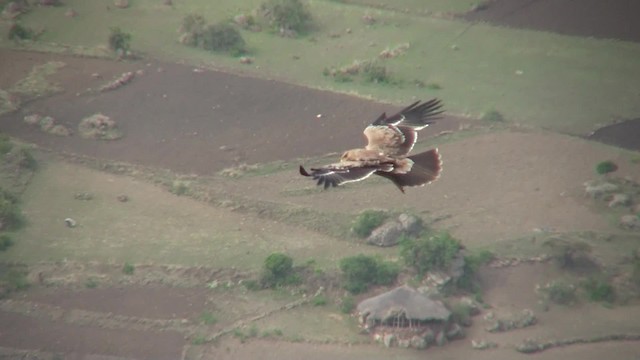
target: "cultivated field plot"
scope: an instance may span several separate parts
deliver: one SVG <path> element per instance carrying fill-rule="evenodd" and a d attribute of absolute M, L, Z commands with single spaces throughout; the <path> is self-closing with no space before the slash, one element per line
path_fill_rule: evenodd
<path fill-rule="evenodd" d="M 633 216 L 640 216 L 640 153 L 584 139 L 596 127 L 640 116 L 640 46 L 628 18 L 635 5 L 619 0 L 599 10 L 600 2 L 589 1 L 568 12 L 569 1 L 547 2 L 505 1 L 304 1 L 315 22 L 307 32 L 292 34 L 272 28 L 242 28 L 237 15 L 256 16 L 261 1 L 129 1 L 101 2 L 68 0 L 59 6 L 35 6 L 17 19 L 38 34 L 35 40 L 0 40 L 0 132 L 12 138 L 0 137 L 0 187 L 17 193 L 25 226 L 2 231 L 0 266 L 0 358 L 15 359 L 384 359 L 461 358 L 486 359 L 629 359 L 639 354 L 640 340 L 640 232 L 633 228 Z M 349 306 L 393 287 L 377 286 L 362 294 L 349 294 L 343 287 L 340 264 L 345 257 L 362 254 L 403 267 L 395 285 L 423 286 L 427 281 L 404 265 L 401 246 L 385 248 L 368 245 L 350 230 L 359 213 L 370 209 L 417 215 L 430 230 L 452 234 L 471 255 L 491 253 L 494 259 L 475 269 L 474 287 L 439 293 L 464 327 L 465 338 L 425 350 L 387 348 L 362 331 Z M 405 196 L 384 179 L 372 179 L 324 191 L 298 173 L 298 165 L 315 166 L 336 161 L 341 151 L 363 145 L 362 129 L 382 112 L 390 114 L 413 101 L 442 98 L 447 115 L 421 133 L 416 151 L 438 147 L 445 165 L 440 180 L 424 188 L 409 188 Z M 177 31 L 185 15 L 197 12 L 209 22 L 233 21 L 249 48 L 242 58 L 179 44 Z M 266 259 L 275 252 L 289 255 L 301 278 L 272 289 L 260 289 Z M 129 32 L 134 56 L 116 61 L 106 44 L 110 26 Z M 533 325 L 511 331 L 491 332 L 489 327 L 527 309 L 536 314 Z M 586 183 L 596 180 L 625 190 L 614 205 Z M 371 60 L 385 68 L 385 76 L 370 82 L 359 73 Z M 455 304 L 465 295 L 479 303 L 479 315 L 472 318 Z M 515 351 L 522 344 L 551 346 L 533 355 Z M 597 13 L 612 14 L 598 22 L 585 33 L 583 23 Z M 82 120 L 93 134 L 119 135 L 111 140 L 83 136 Z M 613 173 L 599 174 L 595 166 L 607 161 L 615 165 Z M 5 35 L 12 22 L 1 20 L 0 31 Z M 572 21 L 563 29 L 562 13 L 569 13 Z M 9 208 L 3 192 L 2 212 Z"/>

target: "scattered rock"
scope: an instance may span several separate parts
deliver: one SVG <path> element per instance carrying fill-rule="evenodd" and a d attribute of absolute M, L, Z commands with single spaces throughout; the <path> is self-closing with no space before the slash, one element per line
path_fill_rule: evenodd
<path fill-rule="evenodd" d="M 91 200 L 94 198 L 93 194 L 88 192 L 79 192 L 75 194 L 74 195 L 74 199 L 86 201 Z"/>
<path fill-rule="evenodd" d="M 607 182 L 594 182 L 593 181 L 584 183 L 585 188 L 585 192 L 591 197 L 595 199 L 599 199 L 613 192 L 617 191 L 619 187 L 617 185 Z"/>
<path fill-rule="evenodd" d="M 74 9 L 70 8 L 65 12 L 65 16 L 68 17 L 73 18 L 77 16 L 78 14 Z"/>
<path fill-rule="evenodd" d="M 464 296 L 459 299 L 459 303 L 464 306 L 468 308 L 470 312 L 469 315 L 474 316 L 475 316 L 479 315 L 481 311 L 481 307 L 479 303 L 472 298 L 468 296 Z"/>
<path fill-rule="evenodd" d="M 57 122 L 53 117 L 49 116 L 44 116 L 37 114 L 32 114 L 24 117 L 23 121 L 29 125 L 33 126 L 37 126 L 41 131 L 54 135 L 61 136 L 71 136 L 73 133 L 73 131 L 65 126 L 57 123 Z"/>
<path fill-rule="evenodd" d="M 103 140 L 115 140 L 122 137 L 122 133 L 118 128 L 116 122 L 104 114 L 98 113 L 86 118 L 82 119 L 78 127 L 78 131 L 83 138 Z"/>
<path fill-rule="evenodd" d="M 471 341 L 472 347 L 473 349 L 482 350 L 493 348 L 497 348 L 497 344 L 494 342 L 483 340 L 473 340 Z"/>
<path fill-rule="evenodd" d="M 64 221 L 67 227 L 72 228 L 76 227 L 77 224 L 75 220 L 71 218 L 65 218 Z"/>
<path fill-rule="evenodd" d="M 461 339 L 465 337 L 464 331 L 462 327 L 455 323 L 449 328 L 446 333 L 446 336 L 448 340 L 452 340 Z"/>
<path fill-rule="evenodd" d="M 102 92 L 115 90 L 131 82 L 135 76 L 135 72 L 126 72 L 121 75 L 121 76 L 110 82 L 101 87 L 100 90 Z"/>
<path fill-rule="evenodd" d="M 253 63 L 253 59 L 251 57 L 243 56 L 242 55 L 239 60 L 241 64 L 251 64 Z"/>
<path fill-rule="evenodd" d="M 448 342 L 447 336 L 445 334 L 443 330 L 436 335 L 435 342 L 435 344 L 438 346 L 443 346 L 447 344 Z"/>
<path fill-rule="evenodd" d="M 393 334 L 385 334 L 383 337 L 383 342 L 386 348 L 387 347 L 392 347 L 395 345 L 396 341 L 397 340 L 395 335 Z"/>
<path fill-rule="evenodd" d="M 129 0 L 114 0 L 114 6 L 118 8 L 124 9 L 129 7 Z"/>
<path fill-rule="evenodd" d="M 630 230 L 640 230 L 640 216 L 638 215 L 634 215 L 626 214 L 628 215 L 623 215 L 620 219 L 619 224 L 622 228 Z"/>
<path fill-rule="evenodd" d="M 528 309 L 525 309 L 520 313 L 507 318 L 497 319 L 488 327 L 486 329 L 487 331 L 492 332 L 503 332 L 526 327 L 534 325 L 537 321 L 536 317 L 532 310 Z"/>
<path fill-rule="evenodd" d="M 363 23 L 364 23 L 367 25 L 372 25 L 376 23 L 377 21 L 373 16 L 369 14 L 365 14 L 362 18 Z"/>
<path fill-rule="evenodd" d="M 392 49 L 388 49 L 388 48 L 379 53 L 378 57 L 382 59 L 387 59 L 394 58 L 403 54 L 410 48 L 410 44 L 408 43 L 403 43 Z"/>
<path fill-rule="evenodd" d="M 398 342 L 398 347 L 403 348 L 409 348 L 411 345 L 411 340 L 409 339 L 398 339 L 397 344 Z"/>
<path fill-rule="evenodd" d="M 374 230 L 372 232 L 366 241 L 369 244 L 385 247 L 393 246 L 397 244 L 403 235 L 416 236 L 422 231 L 422 221 L 417 216 L 406 214 L 401 214 L 398 218 L 389 220 Z"/>
<path fill-rule="evenodd" d="M 128 202 L 130 199 L 127 195 L 123 194 L 121 194 L 117 196 L 117 200 L 121 202 Z"/>
<path fill-rule="evenodd" d="M 608 204 L 609 208 L 619 207 L 623 207 L 630 206 L 632 202 L 631 196 L 627 194 L 621 193 L 615 193 L 617 194 L 613 194 L 611 199 Z"/>
<path fill-rule="evenodd" d="M 412 348 L 419 349 L 424 349 L 428 347 L 429 343 L 425 337 L 417 336 L 418 335 L 414 336 L 410 339 L 410 345 Z"/>

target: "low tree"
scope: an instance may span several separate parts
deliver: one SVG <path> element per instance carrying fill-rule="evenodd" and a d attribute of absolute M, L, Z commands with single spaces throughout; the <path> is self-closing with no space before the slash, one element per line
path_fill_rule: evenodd
<path fill-rule="evenodd" d="M 418 274 L 423 275 L 431 270 L 446 270 L 461 248 L 459 241 L 455 239 L 447 232 L 443 232 L 435 235 L 428 234 L 416 239 L 405 238 L 401 243 L 400 255 L 406 264 L 416 270 Z"/>
<path fill-rule="evenodd" d="M 300 280 L 293 270 L 293 259 L 288 255 L 281 253 L 271 253 L 265 260 L 262 275 L 260 279 L 260 287 L 265 288 L 270 288 L 284 285 L 297 284 Z"/>
<path fill-rule="evenodd" d="M 378 259 L 373 257 L 360 254 L 355 256 L 344 258 L 340 261 L 340 268 L 343 274 L 344 286 L 348 291 L 355 294 L 367 291 L 370 286 L 375 285 L 388 285 L 392 283 L 396 280 L 399 270 L 395 264 Z"/>
<path fill-rule="evenodd" d="M 276 30 L 281 32 L 294 31 L 297 33 L 303 33 L 309 30 L 312 22 L 312 18 L 311 14 L 300 0 L 268 0 L 261 4 L 259 11 L 270 23 Z"/>
<path fill-rule="evenodd" d="M 125 32 L 118 27 L 111 27 L 108 39 L 108 44 L 110 49 L 121 55 L 125 55 L 129 52 L 130 48 L 131 39 L 132 37 L 130 33 Z"/>

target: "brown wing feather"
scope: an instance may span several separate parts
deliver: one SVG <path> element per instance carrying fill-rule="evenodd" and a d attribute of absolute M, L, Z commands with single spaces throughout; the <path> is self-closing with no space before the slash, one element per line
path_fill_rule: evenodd
<path fill-rule="evenodd" d="M 442 168 L 442 161 L 438 151 L 438 149 L 433 149 L 409 157 L 414 163 L 410 171 L 404 174 L 391 172 L 376 172 L 376 175 L 384 177 L 390 180 L 404 193 L 404 187 L 409 186 L 422 186 L 430 183 L 436 180 L 440 175 Z"/>

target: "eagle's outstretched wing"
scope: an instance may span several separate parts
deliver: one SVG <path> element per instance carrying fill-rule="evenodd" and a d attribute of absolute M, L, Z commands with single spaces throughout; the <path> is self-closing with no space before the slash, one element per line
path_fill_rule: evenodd
<path fill-rule="evenodd" d="M 364 130 L 368 143 L 366 148 L 378 150 L 389 156 L 405 156 L 411 151 L 417 140 L 417 132 L 435 121 L 444 110 L 441 109 L 442 105 L 439 99 L 432 99 L 421 104 L 420 101 L 414 103 L 388 118 L 384 112 L 375 121 Z"/>
<path fill-rule="evenodd" d="M 358 166 L 353 164 L 344 166 L 338 164 L 334 164 L 319 168 L 311 168 L 309 173 L 301 164 L 299 170 L 300 174 L 304 176 L 311 177 L 315 180 L 317 180 L 317 185 L 322 185 L 325 189 L 329 187 L 335 187 L 344 183 L 360 181 L 366 179 L 377 171 L 384 170 L 388 171 L 391 169 L 386 165 L 372 165 Z"/>

